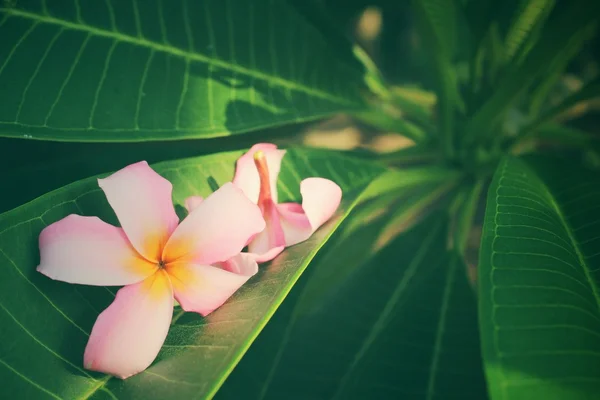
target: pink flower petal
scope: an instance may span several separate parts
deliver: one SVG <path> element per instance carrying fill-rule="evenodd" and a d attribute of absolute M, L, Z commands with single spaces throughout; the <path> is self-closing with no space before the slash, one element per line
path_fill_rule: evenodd
<path fill-rule="evenodd" d="M 246 153 L 237 160 L 236 165 L 236 170 L 233 182 L 235 185 L 242 189 L 246 196 L 255 203 L 258 201 L 260 189 L 260 180 L 254 159 L 254 153 L 260 150 L 264 152 L 267 162 L 269 172 L 271 187 L 271 196 L 274 202 L 277 203 L 277 179 L 280 169 L 281 161 L 286 152 L 285 150 L 277 150 L 277 146 L 273 144 L 263 143 L 255 145 Z"/>
<path fill-rule="evenodd" d="M 181 263 L 168 264 L 166 269 L 170 276 L 174 291 L 175 297 L 185 311 L 197 312 L 205 317 L 219 307 L 252 276 L 258 272 L 258 266 L 253 257 L 246 254 L 240 254 L 223 263 L 224 269 L 215 266 Z"/>
<path fill-rule="evenodd" d="M 255 255 L 257 262 L 265 262 L 271 260 L 282 251 L 286 244 L 284 233 L 281 226 L 280 219 L 277 207 L 274 203 L 270 202 L 266 208 L 264 218 L 265 218 L 266 226 L 264 230 L 256 235 L 248 245 L 248 252 Z"/>
<path fill-rule="evenodd" d="M 258 206 L 254 204 L 244 195 L 242 191 L 231 183 L 226 183 L 202 202 L 182 221 L 165 246 L 162 259 L 167 263 L 178 261 L 195 264 L 209 265 L 226 260 L 240 253 L 250 237 L 264 229 L 265 223 Z"/>
<path fill-rule="evenodd" d="M 250 254 L 246 253 L 240 253 L 235 256 L 224 262 L 216 264 L 216 266 L 223 270 L 242 275 L 247 276 L 253 276 L 258 271 L 258 267 L 254 261 L 256 261 L 254 256 Z"/>
<path fill-rule="evenodd" d="M 185 201 L 185 206 L 189 214 L 191 212 L 201 204 L 203 200 L 203 197 L 199 196 L 189 196 Z"/>
<path fill-rule="evenodd" d="M 255 260 L 258 263 L 263 263 L 269 261 L 273 259 L 281 253 L 285 248 L 285 246 L 281 246 L 277 247 L 274 247 L 267 251 L 267 252 L 260 254 L 249 253 Z"/>
<path fill-rule="evenodd" d="M 324 223 L 331 218 L 339 206 L 342 196 L 341 188 L 337 184 L 330 180 L 322 178 L 307 178 L 301 182 L 302 206 L 295 203 L 285 203 L 277 205 L 279 213 L 281 225 L 285 238 L 286 246 L 290 246 L 301 242 L 307 239 Z"/>
<path fill-rule="evenodd" d="M 126 167 L 103 179 L 97 180 L 116 214 L 122 227 L 136 250 L 150 261 L 158 263 L 163 247 L 179 222 L 172 201 L 172 186 L 170 182 L 151 169 L 145 160 Z"/>
<path fill-rule="evenodd" d="M 138 254 L 131 245 L 122 229 L 113 226 L 102 221 L 96 217 L 86 217 L 72 214 L 48 226 L 39 235 L 40 257 L 40 263 L 38 271 L 53 279 L 71 283 L 103 286 L 108 285 L 126 285 L 139 282 L 151 275 L 157 270 L 157 266 L 149 262 Z"/>
<path fill-rule="evenodd" d="M 84 355 L 84 366 L 88 369 L 113 375 L 123 379 L 145 370 L 155 359 L 167 336 L 173 312 L 173 293 L 170 281 L 164 270 L 160 270 L 145 280 L 137 284 L 124 287 L 118 291 L 115 299 L 111 305 L 99 315 L 91 333 Z"/>

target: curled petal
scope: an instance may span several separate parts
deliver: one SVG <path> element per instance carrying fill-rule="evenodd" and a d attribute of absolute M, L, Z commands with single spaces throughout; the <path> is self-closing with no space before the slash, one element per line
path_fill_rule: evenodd
<path fill-rule="evenodd" d="M 241 252 L 250 237 L 263 230 L 265 226 L 265 222 L 257 205 L 253 204 L 243 193 L 242 191 L 231 183 L 227 183 L 203 201 L 185 218 L 175 231 L 165 246 L 162 259 L 167 263 L 178 261 L 195 264 L 209 265 L 227 260 Z"/>
<path fill-rule="evenodd" d="M 301 242 L 307 239 L 324 223 L 331 218 L 339 206 L 342 196 L 341 188 L 337 184 L 330 180 L 322 178 L 307 178 L 301 182 L 302 206 L 295 203 L 285 203 L 277 205 L 280 218 L 281 227 L 285 237 L 286 246 L 290 246 Z"/>
<path fill-rule="evenodd" d="M 104 192 L 120 223 L 130 241 L 136 250 L 150 261 L 155 262 L 159 261 L 162 249 L 179 222 L 172 201 L 172 184 L 149 167 L 145 160 L 126 167 L 103 179 L 99 179 L 98 183 Z"/>
<path fill-rule="evenodd" d="M 252 240 L 248 245 L 248 251 L 253 254 L 257 262 L 264 262 L 269 261 L 278 255 L 285 247 L 286 243 L 284 233 L 281 226 L 279 213 L 276 205 L 271 201 L 264 210 L 264 217 L 266 224 L 265 229 L 252 238 Z"/>
<path fill-rule="evenodd" d="M 102 221 L 96 217 L 86 217 L 72 214 L 44 228 L 39 237 L 40 255 L 40 263 L 38 271 L 53 279 L 70 283 L 102 286 L 113 285 L 126 285 L 140 282 L 155 272 L 158 267 L 139 255 L 131 245 L 122 229 L 113 226 Z"/>
<path fill-rule="evenodd" d="M 249 253 L 255 260 L 258 263 L 263 263 L 269 261 L 273 259 L 277 256 L 286 248 L 283 244 L 282 246 L 274 247 L 267 251 L 261 254 L 251 253 Z"/>
<path fill-rule="evenodd" d="M 91 333 L 84 355 L 84 366 L 88 369 L 113 375 L 123 379 L 145 370 L 155 359 L 166 338 L 172 317 L 173 309 L 173 294 L 171 284 L 167 275 L 164 270 L 160 270 L 145 280 L 137 284 L 125 287 L 119 290 L 113 303 L 99 315 Z"/>
<path fill-rule="evenodd" d="M 224 270 L 240 275 L 251 277 L 258 272 L 258 267 L 254 261 L 256 261 L 254 256 L 250 254 L 246 253 L 241 253 L 226 261 L 216 264 L 216 266 Z"/>
<path fill-rule="evenodd" d="M 191 196 L 187 198 L 186 197 L 185 204 L 186 210 L 187 210 L 189 214 L 191 212 L 201 204 L 203 200 L 203 197 L 199 196 Z"/>
<path fill-rule="evenodd" d="M 258 266 L 253 257 L 247 254 L 242 253 L 216 266 L 180 263 L 167 264 L 166 269 L 171 279 L 175 297 L 185 311 L 197 312 L 205 317 L 219 307 L 252 276 L 258 272 Z"/>
<path fill-rule="evenodd" d="M 236 169 L 233 183 L 241 189 L 251 201 L 255 203 L 258 201 L 260 189 L 260 180 L 254 159 L 254 153 L 261 149 L 265 155 L 269 171 L 271 191 L 271 198 L 277 203 L 277 178 L 279 174 L 282 159 L 286 152 L 285 150 L 278 150 L 276 144 L 260 143 L 255 145 L 246 153 L 237 160 L 236 165 Z"/>

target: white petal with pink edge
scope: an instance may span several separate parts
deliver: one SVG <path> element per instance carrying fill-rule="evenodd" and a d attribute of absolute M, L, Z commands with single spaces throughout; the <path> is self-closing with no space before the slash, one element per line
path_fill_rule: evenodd
<path fill-rule="evenodd" d="M 263 230 L 265 226 L 265 222 L 258 207 L 245 196 L 242 191 L 231 183 L 226 183 L 203 201 L 182 221 L 165 246 L 162 259 L 167 263 L 179 261 L 197 264 L 209 265 L 219 262 L 225 261 L 241 252 L 250 237 Z"/>
<path fill-rule="evenodd" d="M 219 307 L 241 287 L 252 276 L 258 272 L 258 266 L 253 257 L 247 254 L 241 254 L 221 264 L 228 270 L 215 266 L 180 263 L 169 264 L 166 268 L 172 283 L 175 297 L 184 310 L 198 313 L 204 316 L 209 314 Z"/>
<path fill-rule="evenodd" d="M 285 236 L 285 241 L 287 247 L 301 242 L 307 239 L 323 224 L 330 219 L 338 208 L 342 198 L 342 192 L 340 187 L 334 182 L 330 180 L 322 178 L 307 178 L 301 182 L 300 189 L 302 196 L 302 205 L 294 203 L 285 203 L 277 205 L 280 218 L 281 227 Z"/>
<path fill-rule="evenodd" d="M 131 243 L 144 257 L 153 262 L 159 261 L 162 248 L 179 223 L 172 201 L 172 184 L 153 170 L 144 160 L 126 167 L 103 179 L 99 179 L 98 183 L 104 192 L 120 223 Z"/>
<path fill-rule="evenodd" d="M 281 227 L 279 213 L 276 205 L 271 202 L 266 208 L 264 217 L 266 225 L 265 229 L 256 235 L 248 245 L 248 252 L 255 254 L 257 261 L 262 262 L 269 261 L 280 253 L 285 245 L 285 238 Z M 273 249 L 281 249 L 278 251 Z"/>
<path fill-rule="evenodd" d="M 276 204 L 277 200 L 277 180 L 279 173 L 282 160 L 286 152 L 285 150 L 278 150 L 276 144 L 260 143 L 255 145 L 246 153 L 237 160 L 236 165 L 236 169 L 233 183 L 241 189 L 246 195 L 251 200 L 255 203 L 258 201 L 260 189 L 260 180 L 257 168 L 254 162 L 254 153 L 262 150 L 266 158 L 269 174 L 271 190 L 271 197 Z"/>
<path fill-rule="evenodd" d="M 173 314 L 173 294 L 171 284 L 167 275 L 164 271 L 160 270 L 142 282 L 134 285 L 127 286 L 119 290 L 113 303 L 100 314 L 92 330 L 84 355 L 84 368 L 112 375 L 124 379 L 145 370 L 153 362 L 165 341 Z"/>
<path fill-rule="evenodd" d="M 201 204 L 203 200 L 203 197 L 199 196 L 191 196 L 187 198 L 186 197 L 185 204 L 186 210 L 187 210 L 189 214 L 191 212 Z"/>
<path fill-rule="evenodd" d="M 53 279 L 70 283 L 102 286 L 134 284 L 141 281 L 149 276 L 157 270 L 157 266 L 149 262 L 138 254 L 130 243 L 122 229 L 113 226 L 102 221 L 96 217 L 86 217 L 72 214 L 46 227 L 39 236 L 40 260 L 38 271 Z"/>

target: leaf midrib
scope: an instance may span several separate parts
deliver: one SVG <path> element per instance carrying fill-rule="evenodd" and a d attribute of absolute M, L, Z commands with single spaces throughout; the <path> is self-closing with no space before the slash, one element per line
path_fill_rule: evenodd
<path fill-rule="evenodd" d="M 67 29 L 85 32 L 99 37 L 103 37 L 169 54 L 186 59 L 205 63 L 215 67 L 220 68 L 278 85 L 285 88 L 301 92 L 337 103 L 350 106 L 358 104 L 349 100 L 296 82 L 238 65 L 219 59 L 210 57 L 201 53 L 185 51 L 175 47 L 151 41 L 141 37 L 135 37 L 126 35 L 120 32 L 104 30 L 96 27 L 81 23 L 76 23 L 57 18 L 50 16 L 46 16 L 11 8 L 6 8 L 0 7 L 0 11 L 6 14 L 20 17 L 43 23 L 57 25 Z"/>
<path fill-rule="evenodd" d="M 439 364 L 441 356 L 442 346 L 447 320 L 447 316 L 449 308 L 450 298 L 451 294 L 452 294 L 454 281 L 457 268 L 457 262 L 456 258 L 453 259 L 446 276 L 446 280 L 444 286 L 440 311 L 433 350 L 432 358 L 429 370 L 429 377 L 427 386 L 426 399 L 428 400 L 432 400 L 436 394 L 435 389 L 438 372 Z"/>
<path fill-rule="evenodd" d="M 560 222 L 565 230 L 572 245 L 579 262 L 582 267 L 585 276 L 589 284 L 595 299 L 598 313 L 600 314 L 600 295 L 595 281 L 591 273 L 591 268 L 587 263 L 572 229 L 567 220 L 562 210 L 551 193 L 547 185 L 541 180 L 539 181 L 543 183 L 539 186 L 543 187 L 544 194 L 557 215 Z"/>

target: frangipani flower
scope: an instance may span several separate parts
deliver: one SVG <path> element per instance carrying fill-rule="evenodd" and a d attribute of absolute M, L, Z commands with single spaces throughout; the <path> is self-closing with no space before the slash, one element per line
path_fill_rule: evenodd
<path fill-rule="evenodd" d="M 174 296 L 184 310 L 207 315 L 221 305 L 244 283 L 257 272 L 257 265 L 252 257 L 239 254 L 251 236 L 263 230 L 265 223 L 258 208 L 240 190 L 230 183 L 224 185 L 205 200 L 180 223 L 172 203 L 172 185 L 142 161 L 131 165 L 98 182 L 123 228 L 112 226 L 95 217 L 86 217 L 72 214 L 44 229 L 39 236 L 41 259 L 38 271 L 53 279 L 71 283 L 103 286 L 126 285 L 118 291 L 112 304 L 98 316 L 84 353 L 84 366 L 89 369 L 114 375 L 123 379 L 146 369 L 156 357 L 167 335 L 172 317 Z M 213 265 L 227 260 L 221 267 Z"/>
<path fill-rule="evenodd" d="M 256 144 L 248 152 L 238 159 L 233 183 L 247 195 L 249 199 L 258 205 L 266 222 L 266 228 L 251 239 L 248 245 L 248 252 L 253 254 L 258 262 L 264 262 L 272 259 L 280 253 L 284 248 L 301 242 L 307 239 L 324 223 L 333 215 L 339 206 L 342 196 L 341 188 L 331 180 L 316 177 L 304 179 L 300 184 L 300 190 L 302 197 L 302 204 L 292 203 L 277 203 L 277 180 L 285 150 L 278 150 L 275 144 Z M 198 204 L 199 198 L 193 197 L 187 199 L 186 204 L 190 207 Z"/>

